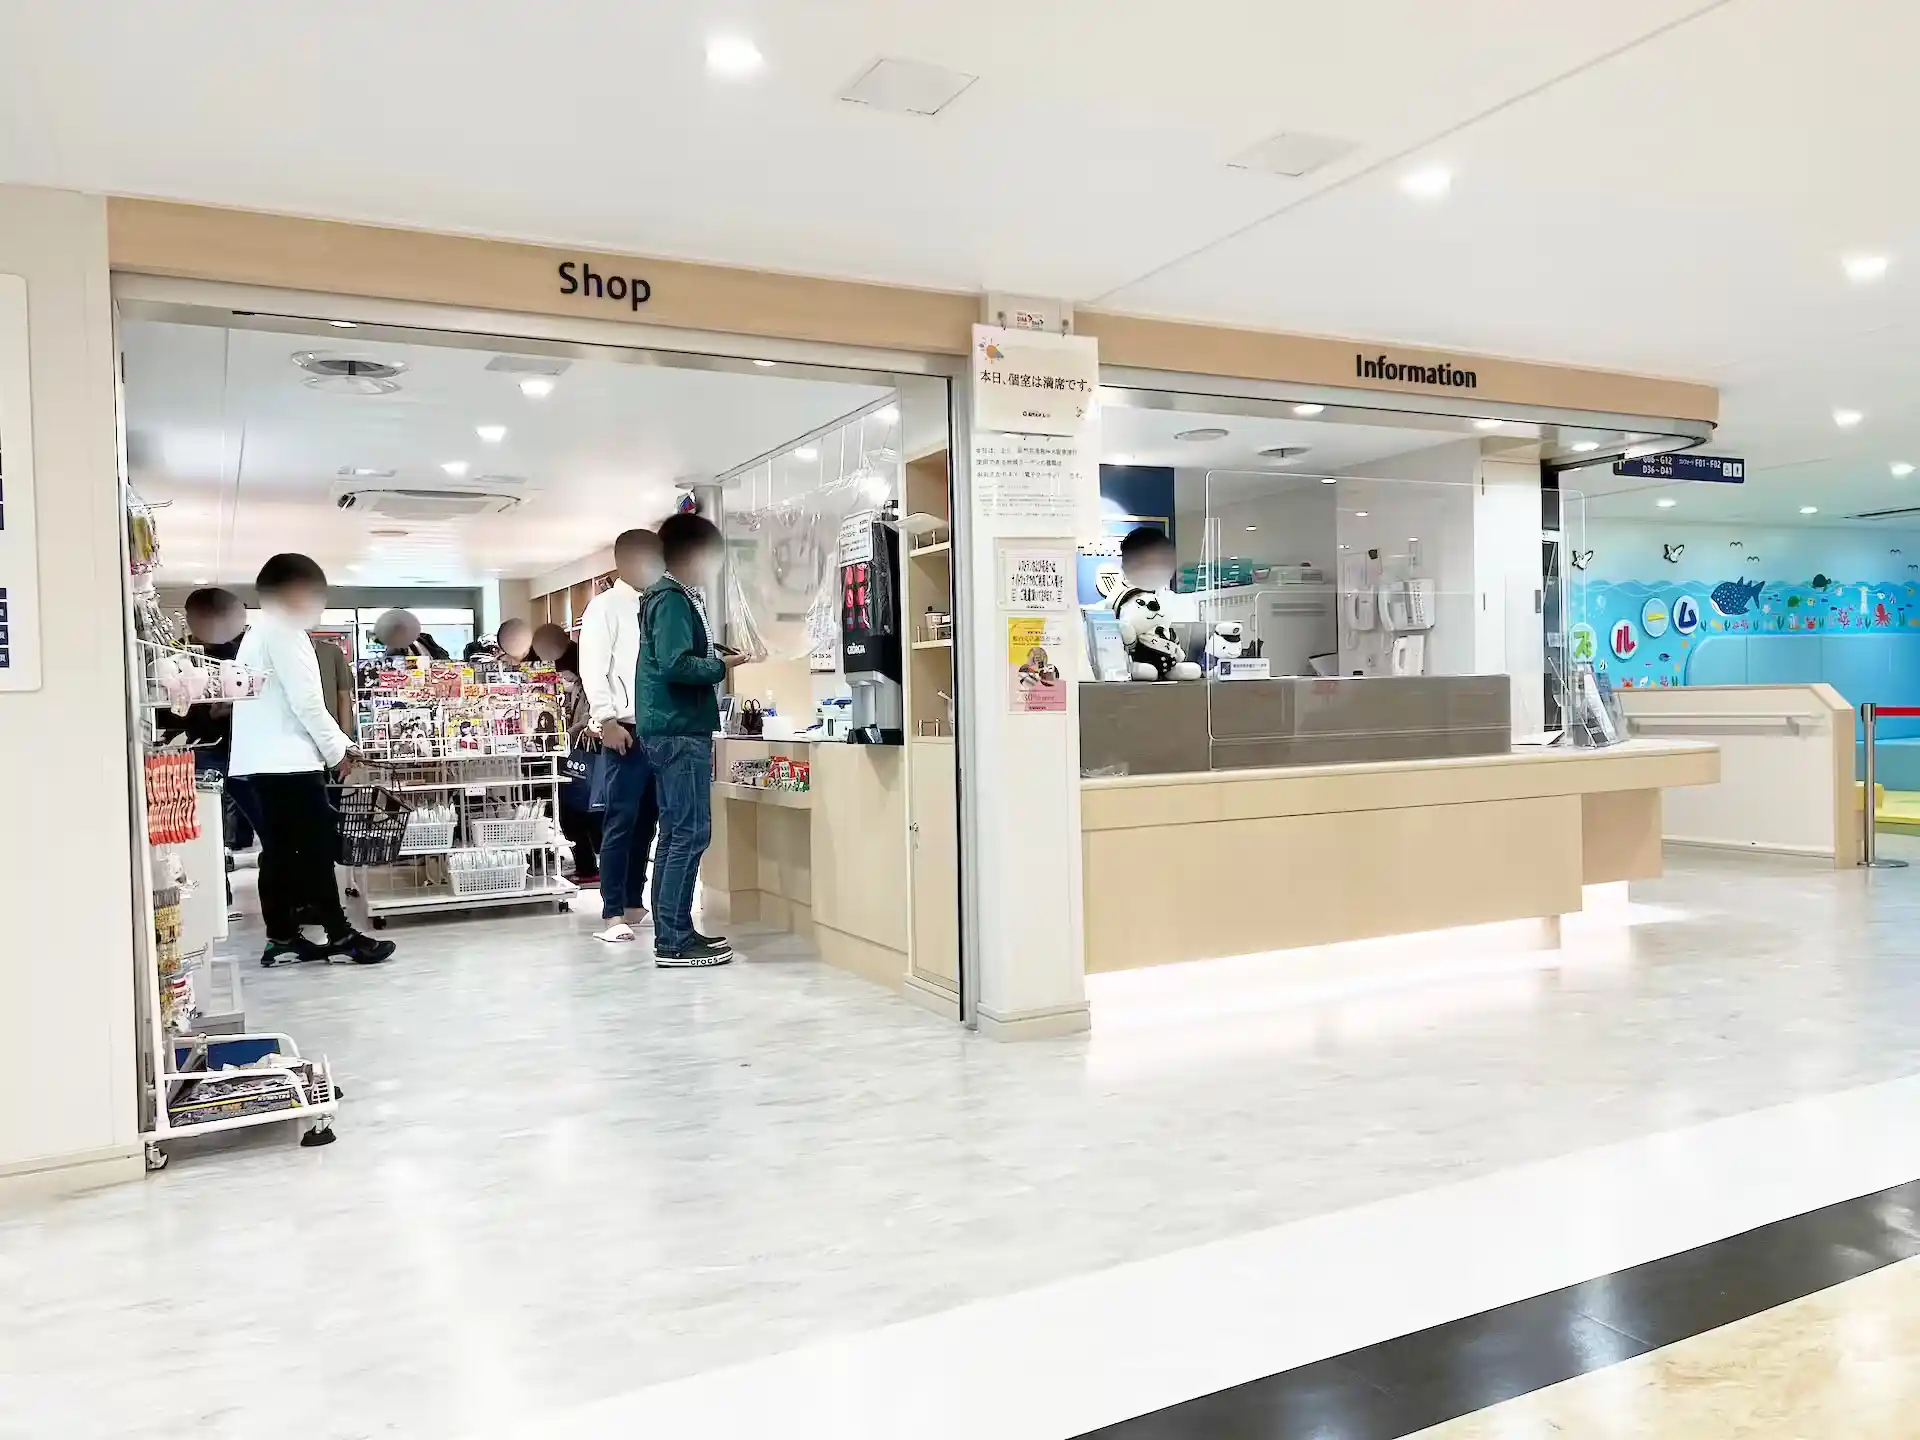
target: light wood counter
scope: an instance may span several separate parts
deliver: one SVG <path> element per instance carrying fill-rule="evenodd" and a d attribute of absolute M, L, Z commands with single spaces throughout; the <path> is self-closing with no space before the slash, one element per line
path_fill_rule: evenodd
<path fill-rule="evenodd" d="M 1719 779 L 1719 749 L 1705 742 L 1633 740 L 1607 750 L 1521 749 L 1507 755 L 1083 780 L 1081 786 L 1087 971 L 1096 972 L 1519 919 L 1556 917 L 1582 908 L 1582 885 L 1651 877 L 1661 870 L 1661 790 L 1714 783 Z"/>

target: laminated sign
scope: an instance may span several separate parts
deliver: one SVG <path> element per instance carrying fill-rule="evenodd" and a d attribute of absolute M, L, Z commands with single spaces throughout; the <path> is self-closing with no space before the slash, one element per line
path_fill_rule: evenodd
<path fill-rule="evenodd" d="M 1065 336 L 993 326 L 974 326 L 972 380 L 975 428 L 1012 433 L 1068 436 L 1077 434 L 1093 412 L 1098 390 L 1098 343 L 1090 337 Z"/>
<path fill-rule="evenodd" d="M 1048 550 L 1008 550 L 1005 556 L 1005 582 L 1003 605 L 1005 609 L 1027 611 L 1054 611 L 1070 608 L 1069 589 L 1074 572 L 1070 551 Z"/>

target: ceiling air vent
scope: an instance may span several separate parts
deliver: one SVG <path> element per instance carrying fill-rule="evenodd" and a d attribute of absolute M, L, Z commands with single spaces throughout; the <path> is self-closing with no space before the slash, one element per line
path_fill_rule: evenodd
<path fill-rule="evenodd" d="M 978 77 L 920 61 L 883 58 L 875 62 L 840 93 L 839 99 L 878 110 L 926 117 L 939 114 L 974 83 Z"/>
<path fill-rule="evenodd" d="M 1270 461 L 1283 462 L 1294 460 L 1308 453 L 1310 448 L 1306 446 L 1274 446 L 1259 451 L 1261 457 Z"/>
<path fill-rule="evenodd" d="M 322 393 L 367 396 L 389 394 L 401 389 L 396 377 L 407 368 L 404 362 L 379 360 L 371 357 L 338 352 L 306 351 L 295 353 L 291 358 L 298 367 L 309 373 L 305 385 Z"/>
<path fill-rule="evenodd" d="M 499 354 L 492 357 L 484 368 L 490 372 L 524 375 L 557 377 L 565 373 L 573 363 L 569 360 L 544 357 Z"/>
<path fill-rule="evenodd" d="M 438 488 L 386 487 L 378 488 L 344 485 L 335 487 L 332 498 L 337 509 L 376 518 L 414 522 L 449 521 L 504 513 L 520 506 L 523 497 L 476 488 L 461 490 Z"/>
<path fill-rule="evenodd" d="M 1351 141 L 1300 133 L 1282 132 L 1257 143 L 1227 161 L 1228 168 L 1295 178 L 1302 177 L 1352 153 L 1358 146 Z"/>

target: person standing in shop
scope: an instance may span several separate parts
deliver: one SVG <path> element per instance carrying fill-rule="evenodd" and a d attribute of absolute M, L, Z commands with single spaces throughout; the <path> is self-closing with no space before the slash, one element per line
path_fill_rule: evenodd
<path fill-rule="evenodd" d="M 341 769 L 353 746 L 328 709 L 313 644 L 307 632 L 321 621 L 328 585 L 322 568 L 306 555 L 282 553 L 267 560 L 255 581 L 263 615 L 242 639 L 237 660 L 266 680 L 259 696 L 235 710 L 231 772 L 247 781 L 255 807 L 260 840 L 259 894 L 267 935 L 262 965 L 338 956 L 362 965 L 388 960 L 396 946 L 356 932 L 345 916 L 335 878 L 336 818 L 327 794 L 328 773 Z M 325 930 L 325 944 L 317 944 L 302 934 L 302 923 L 316 923 Z"/>
<path fill-rule="evenodd" d="M 310 635 L 328 708 L 343 732 L 352 737 L 356 730 L 357 694 L 353 665 L 342 648 L 329 639 Z"/>
<path fill-rule="evenodd" d="M 723 558 L 722 535 L 712 522 L 694 513 L 677 513 L 661 523 L 659 536 L 666 573 L 643 593 L 636 710 L 638 732 L 659 796 L 661 842 L 653 882 L 656 965 L 663 967 L 705 967 L 729 964 L 734 952 L 723 937 L 703 935 L 693 927 L 692 908 L 699 866 L 710 840 L 714 736 L 719 727 L 716 687 L 745 656 L 716 647 L 701 592 L 717 582 Z"/>
<path fill-rule="evenodd" d="M 580 680 L 580 648 L 560 625 L 548 623 L 535 628 L 531 651 L 538 662 L 552 666 L 561 681 L 565 735 L 570 754 L 590 744 L 597 751 L 599 742 L 591 722 L 591 709 Z M 599 854 L 602 838 L 601 815 L 591 807 L 591 778 L 574 777 L 561 787 L 559 824 L 574 853 L 573 881 L 582 886 L 599 884 Z"/>
<path fill-rule="evenodd" d="M 470 663 L 490 663 L 503 666 L 518 667 L 527 664 L 531 653 L 532 628 L 526 619 L 511 617 L 502 622 L 492 640 L 476 640 L 464 648 L 463 660 Z"/>
<path fill-rule="evenodd" d="M 658 822 L 657 800 L 646 751 L 636 742 L 634 690 L 640 643 L 640 596 L 664 573 L 660 537 L 647 529 L 631 529 L 618 536 L 613 547 L 617 576 L 613 586 L 592 598 L 581 620 L 579 644 L 581 682 L 588 701 L 590 721 L 603 747 L 594 790 L 605 797 L 598 868 L 604 927 L 595 938 L 610 944 L 633 942 L 637 925 L 644 923 L 647 870 Z"/>
<path fill-rule="evenodd" d="M 193 750 L 196 774 L 218 773 L 225 777 L 222 788 L 222 823 L 227 872 L 233 870 L 232 852 L 248 850 L 256 840 L 246 784 L 230 775 L 233 711 L 231 702 L 218 701 L 192 706 L 183 717 L 161 712 L 161 731 L 167 735 L 184 735 Z M 200 588 L 187 595 L 183 608 L 190 637 L 212 660 L 236 660 L 247 625 L 245 607 L 239 597 L 224 588 Z M 231 878 L 227 878 L 226 891 L 230 919 L 234 917 Z"/>
<path fill-rule="evenodd" d="M 414 655 L 429 659 L 446 660 L 450 658 L 448 653 L 431 634 L 425 632 L 419 620 L 412 612 L 401 607 L 384 611 L 374 622 L 373 637 L 386 656 Z"/>

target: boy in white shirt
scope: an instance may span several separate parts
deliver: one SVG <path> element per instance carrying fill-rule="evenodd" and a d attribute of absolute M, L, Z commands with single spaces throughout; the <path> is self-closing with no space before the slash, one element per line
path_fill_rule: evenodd
<path fill-rule="evenodd" d="M 590 709 L 590 721 L 603 745 L 594 791 L 605 796 L 604 825 L 599 857 L 603 928 L 595 937 L 610 944 L 634 941 L 634 926 L 643 922 L 648 865 L 658 823 L 658 810 L 650 766 L 634 735 L 634 689 L 640 642 L 640 593 L 665 573 L 660 542 L 653 530 L 630 529 L 615 539 L 616 583 L 592 599 L 583 615 L 579 634 L 580 676 Z"/>
<path fill-rule="evenodd" d="M 267 931 L 264 966 L 337 956 L 362 964 L 380 963 L 394 954 L 395 944 L 355 932 L 345 915 L 335 881 L 336 817 L 326 790 L 328 776 L 352 754 L 352 743 L 328 708 L 309 631 L 321 621 L 328 583 L 320 566 L 304 554 L 278 554 L 267 560 L 255 582 L 263 617 L 243 637 L 237 658 L 248 670 L 267 677 L 258 697 L 234 706 L 231 774 L 247 779 L 260 841 L 259 896 Z M 326 932 L 326 944 L 316 944 L 301 933 L 302 922 L 318 923 Z"/>

